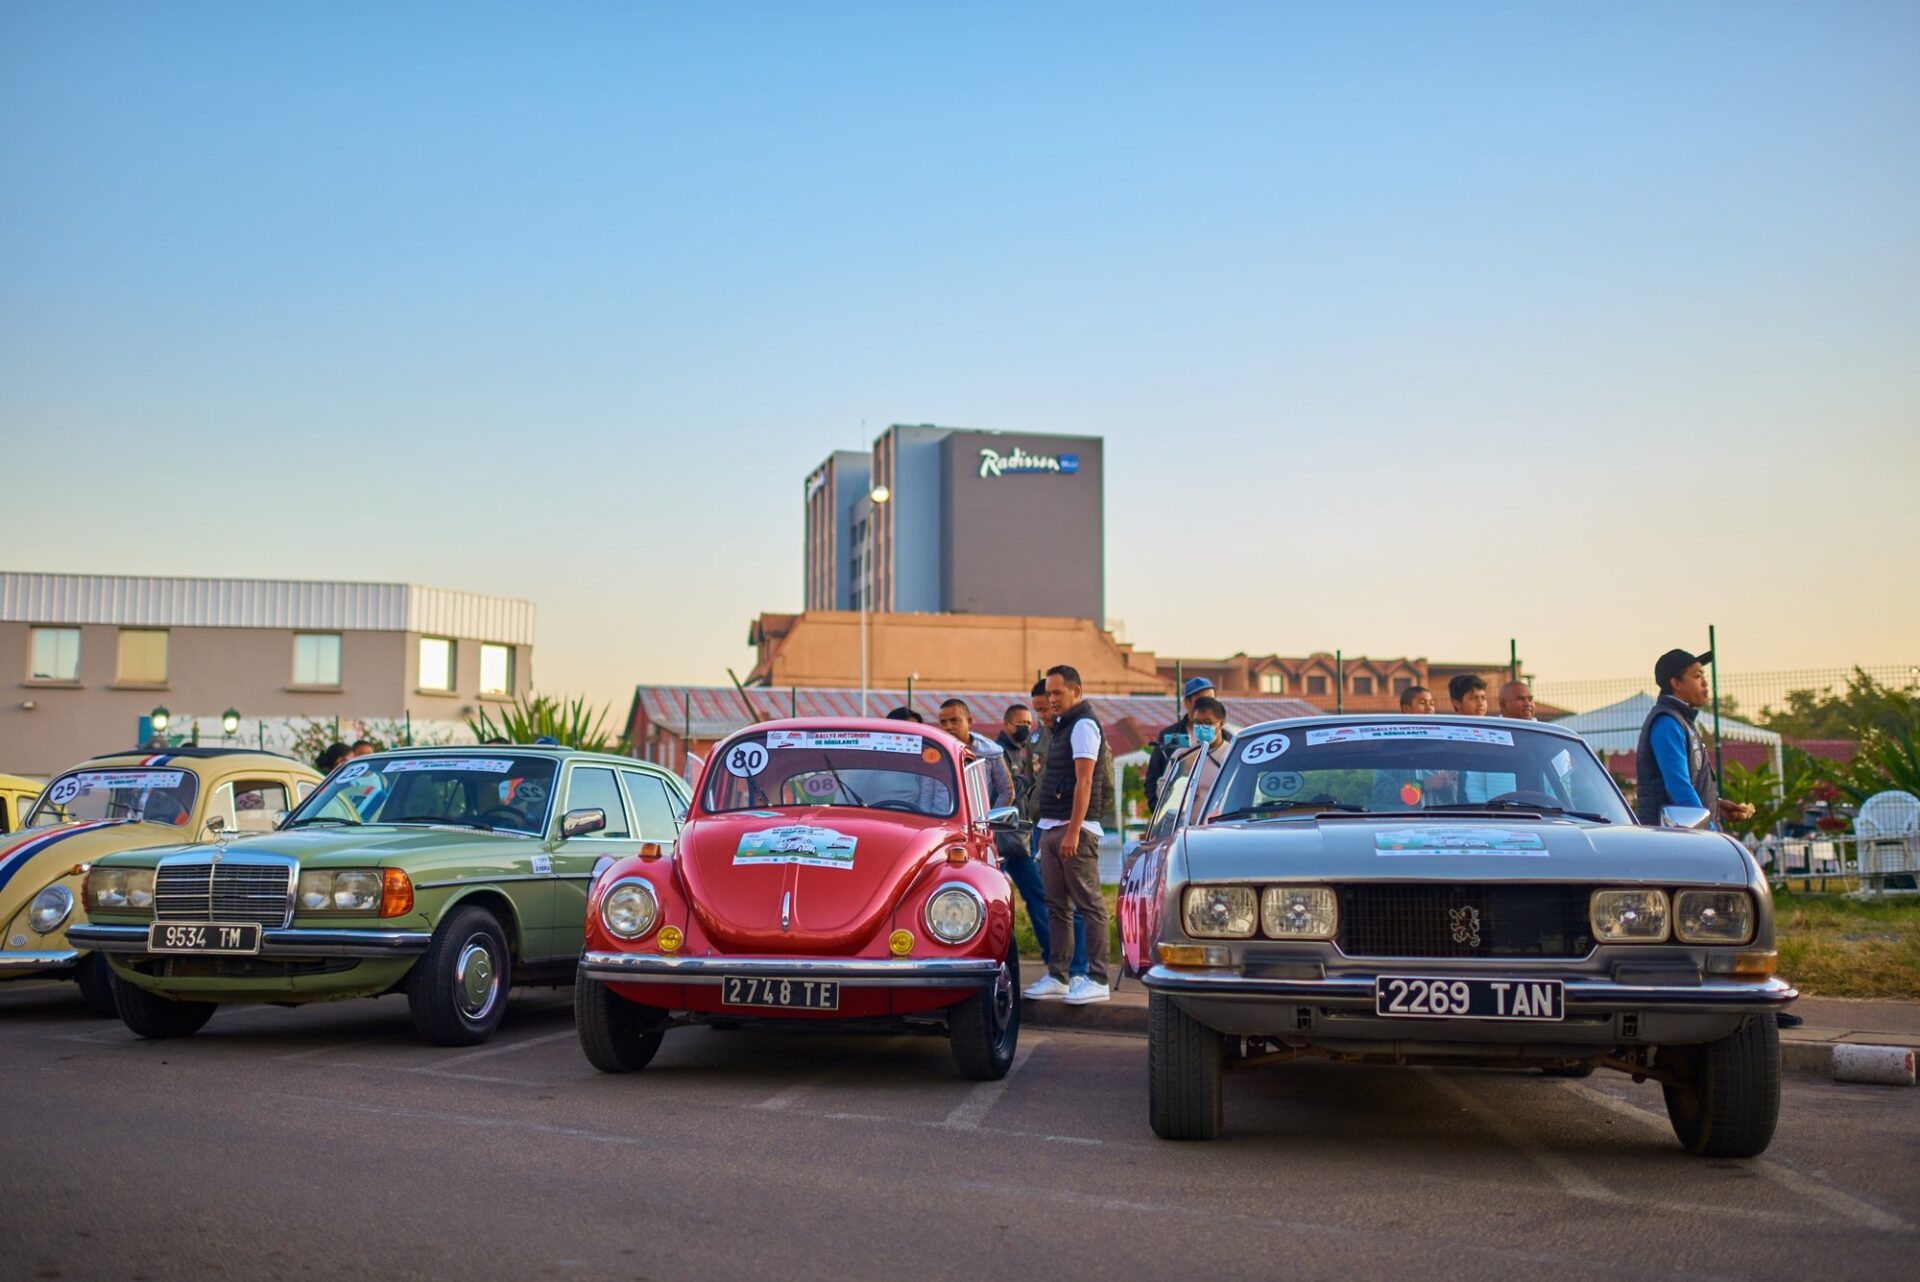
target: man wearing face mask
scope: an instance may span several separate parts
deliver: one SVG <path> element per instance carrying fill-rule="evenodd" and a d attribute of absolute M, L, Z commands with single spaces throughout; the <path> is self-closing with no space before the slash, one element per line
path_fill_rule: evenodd
<path fill-rule="evenodd" d="M 1183 803 L 1190 818 L 1197 814 L 1227 758 L 1232 736 L 1226 725 L 1226 709 L 1221 701 L 1211 696 L 1204 695 L 1194 700 L 1188 717 L 1192 746 L 1175 753 L 1169 769 L 1197 753 L 1206 753 L 1196 766 Z"/>
<path fill-rule="evenodd" d="M 1191 744 L 1191 724 L 1192 712 L 1198 698 L 1214 696 L 1214 685 L 1207 677 L 1194 677 L 1185 682 L 1182 692 L 1185 713 L 1179 720 L 1163 728 L 1155 737 L 1143 781 L 1145 796 L 1150 807 L 1156 804 L 1161 783 L 1174 753 Z"/>

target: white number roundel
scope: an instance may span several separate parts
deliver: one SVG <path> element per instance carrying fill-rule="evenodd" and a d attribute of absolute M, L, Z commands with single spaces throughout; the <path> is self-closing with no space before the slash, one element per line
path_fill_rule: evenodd
<path fill-rule="evenodd" d="M 731 774 L 740 777 L 755 777 L 766 768 L 769 759 L 767 749 L 760 743 L 743 743 L 728 749 L 725 758 L 726 767 Z"/>
<path fill-rule="evenodd" d="M 1260 764 L 1274 759 L 1284 754 L 1290 748 L 1290 741 L 1287 735 L 1281 732 L 1261 737 L 1245 745 L 1241 751 L 1241 760 L 1248 764 Z"/>
<path fill-rule="evenodd" d="M 51 804 L 62 805 L 72 800 L 80 792 L 80 781 L 76 778 L 67 778 L 56 783 L 48 793 L 48 799 Z"/>

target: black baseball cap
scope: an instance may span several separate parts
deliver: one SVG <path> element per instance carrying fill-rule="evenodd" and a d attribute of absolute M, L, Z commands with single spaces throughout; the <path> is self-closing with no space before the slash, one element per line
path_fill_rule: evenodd
<path fill-rule="evenodd" d="M 1712 651 L 1695 654 L 1682 649 L 1674 649 L 1663 654 L 1656 662 L 1654 672 L 1660 693 L 1665 694 L 1668 690 L 1668 684 L 1672 679 L 1681 675 L 1694 664 L 1709 665 L 1714 661 Z"/>

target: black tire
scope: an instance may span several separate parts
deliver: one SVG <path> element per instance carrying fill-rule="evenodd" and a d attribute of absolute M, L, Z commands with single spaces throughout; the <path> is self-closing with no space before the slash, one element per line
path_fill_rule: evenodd
<path fill-rule="evenodd" d="M 1016 945 L 1011 941 L 992 987 L 974 994 L 952 1008 L 948 1020 L 950 1046 L 957 1069 L 964 1078 L 975 1081 L 991 1081 L 1003 1079 L 1012 1065 L 1017 1047 L 1020 1018 L 1020 961 Z"/>
<path fill-rule="evenodd" d="M 478 906 L 465 906 L 452 911 L 435 932 L 427 952 L 416 962 L 405 981 L 411 1017 L 418 1035 L 427 1043 L 445 1046 L 471 1046 L 488 1040 L 503 1018 L 511 979 L 511 957 L 505 932 L 492 913 Z"/>
<path fill-rule="evenodd" d="M 118 1015 L 130 1030 L 143 1038 L 161 1040 L 189 1036 L 196 1032 L 208 1022 L 215 1010 L 215 1003 L 173 1000 L 148 992 L 114 975 L 111 979 L 111 987 Z"/>
<path fill-rule="evenodd" d="M 604 1073 L 631 1073 L 645 1068 L 655 1056 L 663 1040 L 667 1011 L 627 1000 L 611 991 L 605 984 L 582 973 L 576 973 L 574 1000 L 577 1033 L 584 1053 L 594 1067 Z"/>
<path fill-rule="evenodd" d="M 1223 1072 L 1225 1048 L 1223 1036 L 1197 1021 L 1161 992 L 1149 992 L 1149 1110 L 1152 1129 L 1159 1138 L 1170 1140 L 1210 1140 L 1216 1138 L 1223 1126 Z"/>
<path fill-rule="evenodd" d="M 119 1013 L 115 998 L 110 968 L 104 956 L 98 953 L 89 953 L 80 961 L 74 977 L 84 1004 L 90 1014 L 103 1018 L 116 1018 Z"/>
<path fill-rule="evenodd" d="M 1677 1138 L 1688 1151 L 1705 1157 L 1740 1158 L 1757 1156 L 1769 1146 L 1779 1117 L 1782 1067 L 1777 1023 L 1769 1016 L 1750 1019 L 1739 1031 L 1718 1041 L 1696 1046 L 1661 1048 L 1658 1065 L 1674 1069 L 1682 1077 L 1683 1085 L 1662 1085 L 1668 1113 Z"/>

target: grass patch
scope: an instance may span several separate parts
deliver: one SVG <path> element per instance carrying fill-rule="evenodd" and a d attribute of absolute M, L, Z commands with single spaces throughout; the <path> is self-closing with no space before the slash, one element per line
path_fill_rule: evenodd
<path fill-rule="evenodd" d="M 1779 972 L 1808 995 L 1862 998 L 1920 999 L 1920 896 L 1863 901 L 1845 899 L 1837 895 L 1781 892 L 1775 895 L 1777 945 L 1780 956 Z"/>

